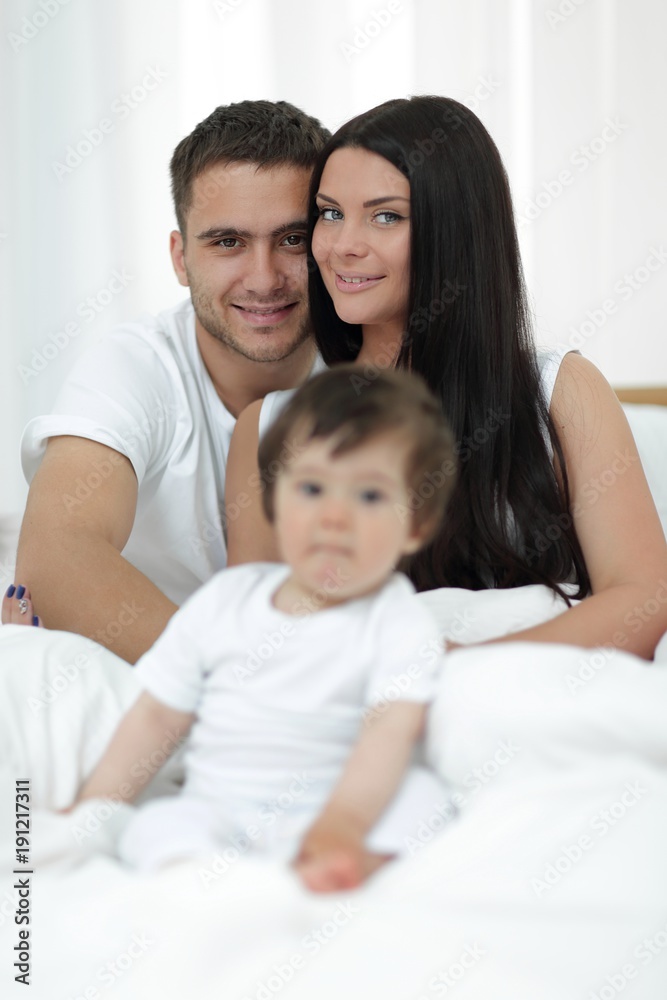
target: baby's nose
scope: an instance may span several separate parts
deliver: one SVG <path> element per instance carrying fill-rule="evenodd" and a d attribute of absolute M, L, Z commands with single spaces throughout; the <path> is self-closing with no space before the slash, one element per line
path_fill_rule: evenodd
<path fill-rule="evenodd" d="M 348 523 L 350 515 L 349 505 L 342 497 L 330 496 L 325 499 L 322 508 L 322 519 L 324 524 L 331 525 L 343 525 Z"/>

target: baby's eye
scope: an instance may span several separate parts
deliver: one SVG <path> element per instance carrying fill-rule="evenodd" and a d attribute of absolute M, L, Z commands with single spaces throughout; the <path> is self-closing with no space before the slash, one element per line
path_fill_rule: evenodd
<path fill-rule="evenodd" d="M 319 213 L 319 218 L 325 221 L 338 221 L 343 218 L 342 212 L 338 209 L 328 207 L 326 208 L 320 208 Z"/>
<path fill-rule="evenodd" d="M 310 481 L 304 481 L 297 484 L 297 490 L 302 494 L 310 497 L 319 495 L 322 491 L 322 487 L 318 483 Z"/>
<path fill-rule="evenodd" d="M 362 491 L 360 495 L 361 499 L 364 504 L 377 504 L 385 499 L 385 495 L 381 490 L 375 489 L 367 489 Z"/>

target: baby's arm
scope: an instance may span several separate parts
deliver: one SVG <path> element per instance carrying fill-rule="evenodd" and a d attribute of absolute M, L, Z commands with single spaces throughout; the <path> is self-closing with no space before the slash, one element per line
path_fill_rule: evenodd
<path fill-rule="evenodd" d="M 145 784 L 145 769 L 142 765 L 142 758 L 148 758 L 158 750 L 170 755 L 181 740 L 187 736 L 194 720 L 194 714 L 173 709 L 155 698 L 147 692 L 143 692 L 121 721 L 115 732 L 111 742 L 97 766 L 79 793 L 76 802 L 95 797 L 117 796 L 128 802 L 133 801 Z M 163 748 L 166 741 L 169 749 Z"/>
<path fill-rule="evenodd" d="M 383 714 L 369 719 L 324 810 L 305 836 L 294 866 L 306 885 L 316 891 L 333 891 L 357 886 L 386 859 L 368 851 L 364 844 L 365 838 L 395 794 L 405 773 L 414 743 L 422 733 L 427 707 L 417 702 L 397 701 L 388 705 Z"/>

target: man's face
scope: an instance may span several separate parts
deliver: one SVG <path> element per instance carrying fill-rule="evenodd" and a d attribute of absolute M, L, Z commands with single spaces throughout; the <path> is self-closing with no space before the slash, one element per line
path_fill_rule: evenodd
<path fill-rule="evenodd" d="M 180 283 L 189 286 L 200 334 L 202 330 L 234 352 L 250 360 L 262 362 L 278 361 L 290 356 L 310 335 L 308 316 L 306 251 L 305 244 L 307 191 L 311 171 L 291 166 L 260 169 L 253 163 L 214 164 L 194 179 L 192 205 L 187 216 L 187 238 L 184 245 L 180 232 L 171 234 L 172 259 Z"/>

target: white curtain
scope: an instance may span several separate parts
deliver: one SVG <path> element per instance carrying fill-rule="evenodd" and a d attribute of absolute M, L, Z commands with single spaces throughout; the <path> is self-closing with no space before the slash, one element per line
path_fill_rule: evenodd
<path fill-rule="evenodd" d="M 667 284 L 667 235 L 664 40 L 667 35 L 667 7 L 658 0 L 256 0 L 30 0 L 5 0 L 0 17 L 3 51 L 0 67 L 2 132 L 0 226 L 0 420 L 0 515 L 20 510 L 26 494 L 17 454 L 22 427 L 30 417 L 48 410 L 67 371 L 84 346 L 122 319 L 167 307 L 184 296 L 172 273 L 167 249 L 173 221 L 167 166 L 174 145 L 217 105 L 247 98 L 288 99 L 334 127 L 358 112 L 391 97 L 430 92 L 450 95 L 474 107 L 496 140 L 510 172 L 539 341 L 580 346 L 616 385 L 667 383 L 664 301 Z"/>

